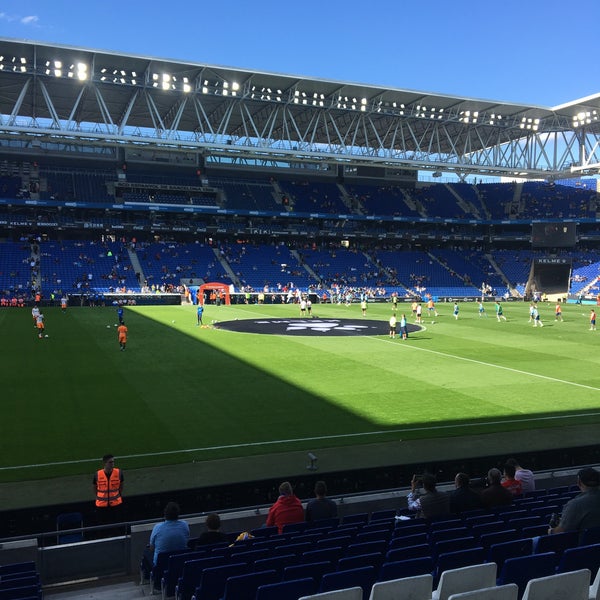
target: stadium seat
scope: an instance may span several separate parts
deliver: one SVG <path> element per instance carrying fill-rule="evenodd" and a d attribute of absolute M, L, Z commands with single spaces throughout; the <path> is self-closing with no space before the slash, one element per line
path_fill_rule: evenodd
<path fill-rule="evenodd" d="M 303 579 L 308 577 L 314 580 L 317 585 L 319 584 L 324 574 L 332 572 L 336 570 L 335 563 L 328 561 L 321 561 L 323 562 L 305 563 L 285 567 L 283 573 L 283 580 L 285 581 L 290 580 Z"/>
<path fill-rule="evenodd" d="M 589 590 L 589 600 L 600 600 L 600 567 L 599 567 L 592 583 Z"/>
<path fill-rule="evenodd" d="M 434 583 L 440 580 L 443 573 L 450 570 L 454 570 L 462 568 L 467 568 L 471 565 L 477 565 L 485 561 L 486 552 L 483 547 L 477 547 L 446 553 L 439 555 L 435 561 Z M 494 570 L 496 567 L 495 563 L 489 563 L 494 565 Z"/>
<path fill-rule="evenodd" d="M 448 600 L 518 600 L 518 586 L 515 584 L 506 584 L 506 585 L 484 588 L 477 590 L 454 594 L 450 596 Z"/>
<path fill-rule="evenodd" d="M 385 510 L 374 511 L 371 515 L 370 522 L 381 520 L 394 519 L 397 513 L 396 509 L 389 509 Z"/>
<path fill-rule="evenodd" d="M 222 600 L 255 600 L 257 589 L 261 586 L 278 582 L 277 572 L 273 570 L 263 571 L 231 576 L 227 579 Z"/>
<path fill-rule="evenodd" d="M 554 551 L 561 556 L 566 549 L 574 547 L 578 545 L 579 534 L 575 531 L 569 531 L 547 535 L 539 536 L 535 545 L 535 553 L 541 553 Z"/>
<path fill-rule="evenodd" d="M 312 562 L 318 562 L 329 561 L 335 564 L 343 554 L 343 550 L 340 546 L 335 546 L 330 548 L 326 548 L 304 552 L 301 557 L 303 563 Z"/>
<path fill-rule="evenodd" d="M 497 569 L 495 563 L 481 563 L 454 569 L 444 570 L 441 574 L 437 588 L 433 591 L 432 600 L 447 600 L 453 594 L 471 591 L 483 588 L 492 587 L 496 584 Z"/>
<path fill-rule="evenodd" d="M 83 516 L 81 512 L 70 512 L 68 513 L 62 513 L 58 515 L 56 520 L 57 538 L 57 544 L 75 543 L 83 541 Z M 67 533 L 60 533 L 66 530 L 78 530 Z"/>
<path fill-rule="evenodd" d="M 248 570 L 248 565 L 244 563 L 230 563 L 216 567 L 210 567 L 203 570 L 199 584 L 196 588 L 194 594 L 195 600 L 218 600 L 222 597 L 227 579 L 231 576 L 245 574 Z"/>
<path fill-rule="evenodd" d="M 342 589 L 319 593 L 309 596 L 303 596 L 297 600 L 363 600 L 363 590 L 359 587 L 351 587 Z"/>
<path fill-rule="evenodd" d="M 388 546 L 389 550 L 386 554 L 386 560 L 391 561 L 407 560 L 413 558 L 417 558 L 425 556 L 432 556 L 432 551 L 429 544 L 420 544 L 415 546 L 401 547 L 395 548 L 391 544 Z"/>
<path fill-rule="evenodd" d="M 489 548 L 487 556 L 487 561 L 496 563 L 499 571 L 507 559 L 522 556 L 532 555 L 533 551 L 533 540 L 529 538 L 520 538 L 520 539 L 494 544 Z"/>
<path fill-rule="evenodd" d="M 259 586 L 256 592 L 255 600 L 296 600 L 301 595 L 313 594 L 316 590 L 316 582 L 311 578 L 304 578 L 263 585 Z"/>
<path fill-rule="evenodd" d="M 368 513 L 355 513 L 353 514 L 347 515 L 342 518 L 341 523 L 342 525 L 353 524 L 361 524 L 363 525 L 368 523 L 369 517 Z"/>
<path fill-rule="evenodd" d="M 515 583 L 519 588 L 519 593 L 522 594 L 529 580 L 536 578 L 546 577 L 555 573 L 557 558 L 556 553 L 550 552 L 548 553 L 509 558 L 504 562 L 497 581 L 497 585 L 504 585 L 508 583 Z"/>
<path fill-rule="evenodd" d="M 395 600 L 399 599 L 406 600 L 431 600 L 432 594 L 432 576 L 429 574 L 377 582 L 372 586 L 369 600 Z"/>
<path fill-rule="evenodd" d="M 600 527 L 590 528 L 585 530 L 581 536 L 580 545 L 589 545 L 596 544 L 600 543 Z"/>
<path fill-rule="evenodd" d="M 174 593 L 178 600 L 189 600 L 193 594 L 195 589 L 200 583 L 203 571 L 208 568 L 223 566 L 228 560 L 223 557 L 205 557 L 198 559 L 188 560 L 183 565 L 180 576 L 177 580 Z M 171 588 L 165 587 L 167 594 Z"/>
<path fill-rule="evenodd" d="M 383 553 L 379 552 L 369 553 L 349 556 L 342 558 L 338 561 L 338 570 L 346 570 L 366 566 L 374 566 L 378 571 L 384 559 Z"/>
<path fill-rule="evenodd" d="M 163 597 L 170 597 L 175 595 L 175 589 L 179 579 L 183 571 L 185 563 L 206 557 L 206 551 L 188 551 L 183 553 L 171 554 L 168 559 L 166 568 L 161 578 L 161 589 Z M 222 563 L 222 558 L 214 558 L 212 564 L 207 564 L 207 566 L 216 566 Z"/>
<path fill-rule="evenodd" d="M 422 557 L 399 561 L 388 561 L 384 562 L 380 569 L 378 579 L 380 581 L 386 581 L 392 579 L 399 579 L 419 575 L 433 575 L 434 567 L 434 563 L 432 557 Z"/>
<path fill-rule="evenodd" d="M 319 589 L 320 592 L 324 592 L 342 589 L 350 587 L 360 587 L 367 596 L 375 580 L 375 567 L 370 567 L 364 567 L 343 571 L 334 572 L 323 575 Z"/>
<path fill-rule="evenodd" d="M 529 579 L 521 600 L 558 600 L 564 598 L 571 600 L 588 600 L 589 597 L 591 573 L 587 568 L 575 571 L 553 575 L 541 578 Z"/>
<path fill-rule="evenodd" d="M 253 565 L 253 570 L 257 571 L 272 570 L 277 571 L 279 575 L 282 575 L 285 568 L 297 564 L 301 559 L 295 554 L 282 554 L 284 555 L 269 556 L 269 557 L 256 560 Z"/>
<path fill-rule="evenodd" d="M 557 573 L 561 573 L 586 568 L 593 572 L 595 572 L 600 564 L 600 544 L 594 544 L 587 546 L 579 546 L 571 548 L 567 548 L 563 553 L 558 563 L 557 569 Z"/>

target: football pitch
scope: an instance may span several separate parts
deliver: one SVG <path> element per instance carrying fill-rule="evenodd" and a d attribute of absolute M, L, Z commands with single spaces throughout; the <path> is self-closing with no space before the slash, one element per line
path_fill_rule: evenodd
<path fill-rule="evenodd" d="M 477 434 L 506 432 L 508 440 L 534 430 L 600 422 L 600 331 L 590 331 L 590 306 L 564 305 L 564 322 L 554 320 L 554 304 L 539 305 L 544 328 L 531 326 L 527 302 L 507 302 L 504 306 L 505 321 L 497 322 L 493 303 L 486 303 L 486 317 L 479 317 L 476 302 L 461 302 L 458 320 L 453 317 L 452 304 L 438 304 L 439 317 L 424 315 L 423 329 L 410 333 L 408 340 L 390 339 L 386 326 L 392 311 L 389 303 L 371 303 L 364 318 L 359 305 L 314 305 L 313 316 L 300 322 L 298 305 L 262 305 L 206 306 L 202 328 L 196 324 L 196 306 L 137 306 L 124 309 L 129 335 L 126 351 L 118 350 L 115 307 L 45 308 L 47 338 L 38 339 L 29 308 L 1 310 L 3 391 L 0 482 L 13 482 L 92 473 L 104 453 L 115 453 L 122 469 L 133 469 L 328 448 L 344 448 L 409 440 L 462 437 Z M 251 321 L 264 334 L 235 331 Z M 408 304 L 399 304 L 398 317 L 405 311 L 409 323 L 415 323 Z M 330 335 L 339 318 L 345 335 Z M 383 332 L 365 326 L 371 321 L 383 323 Z"/>

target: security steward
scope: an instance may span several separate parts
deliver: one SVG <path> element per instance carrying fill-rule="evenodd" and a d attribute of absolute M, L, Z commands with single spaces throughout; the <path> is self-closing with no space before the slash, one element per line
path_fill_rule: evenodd
<path fill-rule="evenodd" d="M 123 473 L 121 469 L 115 467 L 115 457 L 111 454 L 107 454 L 102 457 L 103 468 L 98 470 L 94 476 L 93 483 L 95 495 L 95 505 L 99 524 L 114 523 L 121 520 L 123 500 L 122 495 L 124 480 Z"/>

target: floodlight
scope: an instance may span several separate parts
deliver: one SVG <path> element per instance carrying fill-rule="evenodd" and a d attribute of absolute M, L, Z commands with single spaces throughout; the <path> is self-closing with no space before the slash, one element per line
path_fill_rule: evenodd
<path fill-rule="evenodd" d="M 187 93 L 191 92 L 191 87 L 188 83 L 184 83 L 183 86 L 183 90 L 186 94 Z"/>

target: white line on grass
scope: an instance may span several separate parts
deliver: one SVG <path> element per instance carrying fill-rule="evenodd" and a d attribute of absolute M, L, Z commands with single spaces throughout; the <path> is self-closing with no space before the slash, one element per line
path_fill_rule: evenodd
<path fill-rule="evenodd" d="M 368 436 L 438 430 L 454 430 L 464 428 L 494 425 L 500 425 L 504 423 L 521 423 L 560 420 L 599 416 L 599 411 L 587 413 L 581 413 L 570 415 L 559 415 L 531 418 L 509 419 L 490 421 L 481 421 L 474 423 L 450 424 L 408 428 L 322 436 L 254 442 L 176 450 L 149 453 L 125 455 L 119 455 L 119 459 L 146 458 L 160 456 L 206 452 L 218 450 L 225 450 L 286 444 L 300 442 L 331 440 L 355 437 L 358 438 Z M 0 467 L 0 472 L 4 471 L 65 465 L 98 462 L 98 458 L 65 461 Z M 400 438 L 394 441 L 402 441 Z"/>
<path fill-rule="evenodd" d="M 553 377 L 496 364 L 460 356 L 407 344 L 400 344 L 377 338 L 373 338 L 386 343 L 393 343 L 397 347 L 403 347 L 407 349 L 426 352 L 445 357 L 481 365 L 533 377 L 564 384 L 600 392 L 600 388 L 572 381 L 565 380 Z"/>

